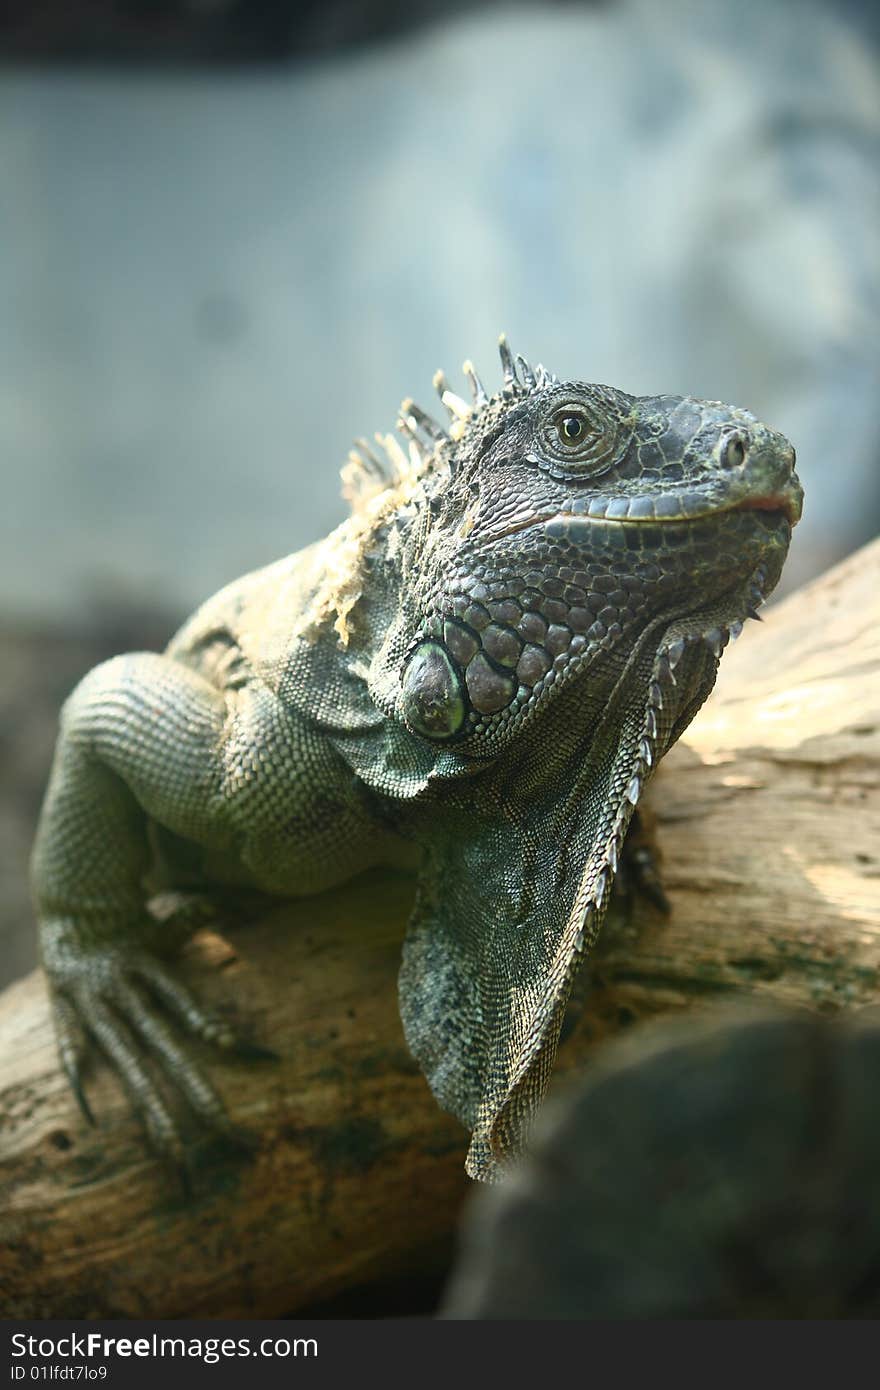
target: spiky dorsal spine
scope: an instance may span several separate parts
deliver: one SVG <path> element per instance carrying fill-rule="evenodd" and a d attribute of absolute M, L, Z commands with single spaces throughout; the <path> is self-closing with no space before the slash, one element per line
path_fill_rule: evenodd
<path fill-rule="evenodd" d="M 470 385 L 472 404 L 452 390 L 442 370 L 435 374 L 433 383 L 450 418 L 446 429 L 409 398 L 402 402 L 396 429 L 408 440 L 408 452 L 403 450 L 393 435 L 375 435 L 376 448 L 363 438 L 357 440 L 341 470 L 342 492 L 354 515 L 370 514 L 384 509 L 383 504 L 400 494 L 407 494 L 430 471 L 442 464 L 453 467 L 454 447 L 486 411 L 497 407 L 503 402 L 525 397 L 557 381 L 540 364 L 533 369 L 524 357 L 512 353 L 505 335 L 501 334 L 498 342 L 503 378 L 501 391 L 489 396 L 470 360 L 464 362 L 463 371 Z"/>

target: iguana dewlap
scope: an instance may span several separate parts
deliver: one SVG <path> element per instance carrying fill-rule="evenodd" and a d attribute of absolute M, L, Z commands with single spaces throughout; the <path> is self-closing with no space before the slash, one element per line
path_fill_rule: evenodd
<path fill-rule="evenodd" d="M 404 947 L 399 999 L 407 1040 L 439 1101 L 474 1131 L 467 1166 L 473 1177 L 491 1178 L 521 1145 L 546 1086 L 574 973 L 599 930 L 630 818 L 652 769 L 688 724 L 712 688 L 722 647 L 776 585 L 803 502 L 790 443 L 744 410 L 684 396 L 634 397 L 608 387 L 558 380 L 512 356 L 502 338 L 503 388 L 489 397 L 468 363 L 472 405 L 436 381 L 452 420 L 445 430 L 407 400 L 400 423 L 409 452 L 387 437 L 379 453 L 362 444 L 343 472 L 353 514 L 323 542 L 231 584 L 199 609 L 162 653 L 119 656 L 88 673 L 67 702 L 33 857 L 33 887 L 62 1060 L 79 1096 L 82 1033 L 96 1042 L 119 1072 L 161 1151 L 180 1151 L 173 1113 L 144 1059 L 152 1052 L 201 1121 L 224 1128 L 220 1099 L 190 1059 L 174 1023 L 230 1049 L 238 1044 L 227 1026 L 205 1012 L 160 959 L 166 927 L 149 911 L 147 885 L 157 853 L 185 897 L 177 917 L 234 883 L 285 896 L 315 893 L 387 858 L 402 836 L 423 851 L 417 902 Z"/>

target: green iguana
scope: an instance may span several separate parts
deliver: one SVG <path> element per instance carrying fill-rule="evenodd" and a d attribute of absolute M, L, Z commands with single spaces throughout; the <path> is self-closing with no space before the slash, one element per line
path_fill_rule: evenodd
<path fill-rule="evenodd" d="M 230 1027 L 201 1007 L 159 957 L 171 929 L 151 912 L 145 882 L 158 855 L 181 890 L 177 926 L 242 883 L 279 896 L 313 894 L 387 858 L 402 836 L 422 849 L 417 901 L 403 950 L 399 1000 L 407 1042 L 440 1102 L 473 1131 L 466 1169 L 474 1178 L 493 1178 L 521 1144 L 545 1091 L 574 974 L 598 933 L 631 818 L 652 770 L 710 694 L 722 648 L 776 585 L 803 502 L 790 443 L 744 410 L 681 396 L 634 397 L 604 386 L 562 381 L 512 354 L 502 336 L 503 387 L 489 396 L 468 362 L 471 404 L 434 379 L 451 419 L 446 429 L 408 400 L 398 423 L 409 452 L 387 436 L 377 451 L 362 441 L 342 473 L 353 514 L 327 539 L 229 585 L 200 608 L 160 654 L 120 655 L 89 672 L 67 702 L 33 856 L 33 885 L 61 1059 L 87 1114 L 80 1067 L 85 1033 L 118 1070 L 160 1151 L 181 1156 L 174 1116 L 143 1058 L 152 1052 L 202 1123 L 224 1129 L 223 1105 L 169 1025 L 169 1015 L 190 1032 L 230 1050 L 240 1046 Z"/>

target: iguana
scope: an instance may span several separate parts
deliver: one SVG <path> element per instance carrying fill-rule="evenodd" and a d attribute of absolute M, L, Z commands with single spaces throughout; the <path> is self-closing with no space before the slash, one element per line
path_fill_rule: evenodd
<path fill-rule="evenodd" d="M 171 929 L 153 914 L 145 885 L 157 859 L 181 890 L 175 925 L 185 925 L 238 884 L 281 895 L 313 894 L 387 858 L 402 837 L 422 850 L 417 900 L 403 949 L 398 993 L 406 1039 L 439 1101 L 473 1131 L 466 1171 L 491 1180 L 520 1148 L 547 1085 L 573 977 L 599 931 L 631 818 L 653 768 L 690 722 L 713 686 L 721 650 L 776 585 L 803 502 L 792 445 L 745 410 L 683 396 L 635 397 L 605 386 L 563 381 L 512 353 L 501 336 L 503 385 L 490 396 L 469 362 L 470 403 L 434 378 L 450 418 L 445 428 L 407 399 L 398 423 L 407 451 L 388 435 L 377 449 L 361 440 L 342 473 L 352 515 L 324 541 L 238 580 L 204 603 L 163 652 L 121 655 L 91 670 L 67 701 L 33 855 L 33 888 L 62 1064 L 87 1113 L 80 1072 L 85 1033 L 113 1063 L 161 1152 L 181 1156 L 176 1119 L 143 1058 L 152 1052 L 202 1123 L 223 1129 L 224 1107 L 168 1021 L 229 1050 L 240 1046 L 229 1026 L 204 1010 L 160 958 Z"/>

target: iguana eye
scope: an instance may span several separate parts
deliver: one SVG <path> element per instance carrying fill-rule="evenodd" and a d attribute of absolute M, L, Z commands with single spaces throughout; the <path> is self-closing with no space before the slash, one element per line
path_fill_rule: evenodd
<path fill-rule="evenodd" d="M 544 437 L 552 453 L 561 459 L 576 461 L 593 453 L 597 446 L 601 447 L 603 439 L 607 432 L 606 422 L 572 403 L 560 405 L 549 417 L 544 428 Z"/>
<path fill-rule="evenodd" d="M 618 405 L 604 388 L 584 386 L 580 389 L 557 389 L 550 397 L 544 410 L 536 419 L 534 433 L 534 455 L 529 459 L 552 477 L 573 482 L 594 477 L 610 468 L 626 447 L 633 431 L 634 419 L 630 414 L 622 414 Z"/>
<path fill-rule="evenodd" d="M 586 432 L 587 426 L 585 418 L 581 415 L 575 414 L 567 414 L 561 418 L 557 426 L 563 442 L 570 444 L 578 443 L 583 437 Z"/>

